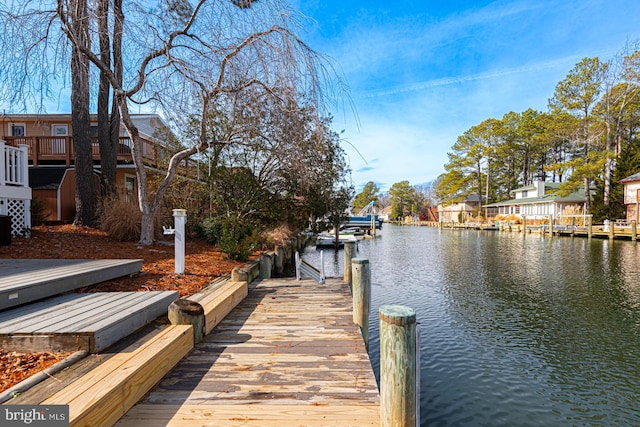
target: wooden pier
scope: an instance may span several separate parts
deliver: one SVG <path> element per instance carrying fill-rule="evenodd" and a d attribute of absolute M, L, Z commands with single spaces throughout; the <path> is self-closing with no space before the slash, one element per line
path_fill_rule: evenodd
<path fill-rule="evenodd" d="M 274 426 L 297 425 L 316 426 L 323 425 L 380 426 L 379 392 L 359 326 L 353 324 L 351 295 L 347 283 L 339 279 L 329 279 L 322 285 L 309 279 L 300 281 L 288 278 L 261 280 L 252 283 L 247 297 L 153 389 L 118 422 L 116 426 Z"/>

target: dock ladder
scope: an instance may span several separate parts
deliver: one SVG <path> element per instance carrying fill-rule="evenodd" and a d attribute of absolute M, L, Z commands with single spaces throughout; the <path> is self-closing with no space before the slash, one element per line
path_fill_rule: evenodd
<path fill-rule="evenodd" d="M 320 269 L 315 268 L 315 267 L 303 260 L 298 252 L 295 253 L 296 275 L 297 280 L 301 280 L 303 274 L 304 275 L 313 279 L 321 284 L 325 284 L 324 264 L 323 257 L 323 253 L 324 252 L 320 251 Z"/>

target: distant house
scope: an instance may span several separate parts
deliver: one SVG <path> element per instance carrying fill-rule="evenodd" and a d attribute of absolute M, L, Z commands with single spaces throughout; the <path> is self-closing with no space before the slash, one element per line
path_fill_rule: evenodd
<path fill-rule="evenodd" d="M 624 203 L 626 207 L 626 220 L 640 222 L 640 172 L 619 181 L 624 184 Z"/>
<path fill-rule="evenodd" d="M 547 183 L 543 181 L 534 181 L 531 185 L 525 186 L 511 191 L 513 198 L 508 200 L 486 205 L 489 218 L 494 218 L 500 215 L 504 216 L 513 215 L 530 218 L 551 216 L 555 219 L 562 215 L 571 206 L 570 213 L 574 214 L 582 209 L 585 198 L 584 189 L 579 190 L 567 196 L 560 196 L 554 193 L 558 190 L 560 183 Z"/>
<path fill-rule="evenodd" d="M 28 177 L 32 183 L 33 196 L 43 201 L 49 214 L 48 220 L 72 221 L 75 214 L 75 182 L 74 159 L 71 122 L 71 114 L 36 115 L 30 114 L 3 115 L 0 140 L 4 140 L 6 146 L 17 147 L 21 145 L 27 148 L 29 170 Z M 167 128 L 161 118 L 155 114 L 132 115 L 132 119 L 140 131 L 144 164 L 151 170 L 155 170 L 169 158 L 170 151 L 164 142 L 158 138 L 159 132 Z M 137 188 L 136 174 L 131 151 L 132 142 L 125 128 L 121 125 L 117 159 L 116 187 L 132 192 Z M 100 153 L 97 138 L 97 116 L 91 115 L 92 152 L 96 177 L 100 172 Z M 178 169 L 181 175 L 188 175 L 187 161 Z"/>
<path fill-rule="evenodd" d="M 437 208 L 438 217 L 440 222 L 466 222 L 479 213 L 482 199 L 476 194 L 466 195 L 461 201 L 459 196 L 440 202 Z"/>

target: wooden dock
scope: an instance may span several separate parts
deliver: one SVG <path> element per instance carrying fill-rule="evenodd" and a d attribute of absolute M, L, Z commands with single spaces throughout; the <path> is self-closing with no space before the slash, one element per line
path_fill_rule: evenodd
<path fill-rule="evenodd" d="M 286 279 L 261 280 L 251 283 L 249 294 L 208 336 L 153 389 L 115 425 L 120 426 L 270 426 L 305 425 L 380 426 L 379 393 L 359 327 L 353 323 L 351 294 L 346 283 L 338 279 L 328 279 L 323 286 L 311 280 Z"/>
<path fill-rule="evenodd" d="M 119 277 L 139 272 L 142 267 L 142 260 L 120 259 L 89 260 L 73 259 L 0 259 L 0 310 L 9 308 L 59 294 L 82 287 Z"/>

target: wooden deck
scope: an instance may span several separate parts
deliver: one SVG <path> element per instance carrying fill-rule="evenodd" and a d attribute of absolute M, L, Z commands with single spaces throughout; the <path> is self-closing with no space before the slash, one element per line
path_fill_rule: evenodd
<path fill-rule="evenodd" d="M 160 316 L 166 316 L 168 306 L 178 298 L 178 291 L 152 292 L 107 292 L 101 293 L 67 294 L 0 312 L 0 347 L 6 351 L 69 351 L 84 350 L 94 353 L 102 350 Z"/>
<path fill-rule="evenodd" d="M 329 279 L 323 286 L 311 280 L 271 279 L 252 283 L 247 297 L 179 364 L 139 403 L 115 425 L 122 426 L 270 426 L 306 425 L 379 426 L 379 393 L 359 328 L 353 323 L 351 297 L 347 284 L 340 279 Z"/>
<path fill-rule="evenodd" d="M 139 272 L 142 267 L 142 260 L 113 259 L 101 260 L 57 259 L 0 259 L 0 310 L 6 309 L 79 288 L 115 278 Z"/>

